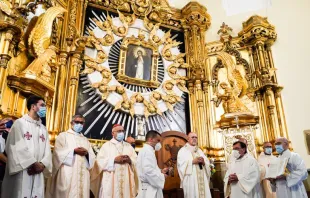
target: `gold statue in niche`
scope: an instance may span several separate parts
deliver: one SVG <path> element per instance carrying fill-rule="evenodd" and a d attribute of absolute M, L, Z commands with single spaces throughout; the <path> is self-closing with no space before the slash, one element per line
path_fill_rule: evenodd
<path fill-rule="evenodd" d="M 56 17 L 66 11 L 63 7 L 51 7 L 43 14 L 37 19 L 32 20 L 37 20 L 29 36 L 28 41 L 26 44 L 26 47 L 28 43 L 28 53 L 36 58 L 26 69 L 21 72 L 22 75 L 30 74 L 39 77 L 48 82 L 50 82 L 51 76 L 51 69 L 50 67 L 51 63 L 55 62 L 56 57 L 56 53 L 54 47 L 50 46 L 52 30 L 53 22 Z"/>
<path fill-rule="evenodd" d="M 224 91 L 226 93 L 222 94 L 219 94 L 217 95 L 218 99 L 222 100 L 223 102 L 223 108 L 225 113 L 245 112 L 250 112 L 248 108 L 243 104 L 237 95 L 235 95 L 233 90 L 226 82 L 222 82 L 221 81 L 220 86 Z"/>
<path fill-rule="evenodd" d="M 224 92 L 224 94 L 220 94 L 218 91 L 216 94 L 217 96 L 216 103 L 217 107 L 223 100 L 223 106 L 225 113 L 247 112 L 251 111 L 244 105 L 240 99 L 242 96 L 246 95 L 248 86 L 246 79 L 242 76 L 241 72 L 239 71 L 234 63 L 234 61 L 230 55 L 225 52 L 219 52 L 218 57 L 222 62 L 224 66 L 227 70 L 227 79 L 229 83 L 225 82 L 221 82 L 220 85 Z"/>

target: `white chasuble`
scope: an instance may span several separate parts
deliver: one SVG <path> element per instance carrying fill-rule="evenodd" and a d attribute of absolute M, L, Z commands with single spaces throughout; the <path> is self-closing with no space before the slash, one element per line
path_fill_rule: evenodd
<path fill-rule="evenodd" d="M 136 71 L 136 75 L 135 78 L 142 79 L 143 79 L 144 67 L 144 62 L 142 57 L 138 57 L 137 59 L 137 63 L 136 67 L 137 67 Z"/>
<path fill-rule="evenodd" d="M 99 190 L 99 198 L 132 198 L 136 197 L 138 184 L 136 169 L 136 163 L 137 155 L 133 147 L 128 143 L 123 141 L 119 142 L 113 138 L 109 141 L 103 144 L 97 156 L 97 162 L 99 170 L 102 174 L 101 176 L 97 175 L 97 177 L 101 179 Z M 114 163 L 114 159 L 120 155 L 128 155 L 131 160 L 131 165 L 127 163 L 125 164 L 120 164 Z M 98 193 L 94 196 L 98 197 Z"/>
<path fill-rule="evenodd" d="M 272 155 L 266 155 L 263 151 L 258 158 L 258 162 L 260 166 L 261 178 L 261 184 L 263 195 L 263 197 L 268 198 L 276 198 L 276 193 L 272 191 L 271 185 L 269 180 L 265 178 L 265 174 L 267 169 L 269 165 L 272 160 L 276 159 L 276 157 L 271 154 Z"/>
<path fill-rule="evenodd" d="M 289 159 L 286 167 L 289 173 L 286 177 L 286 180 L 276 180 L 276 193 L 278 198 L 307 198 L 307 194 L 303 183 L 303 180 L 307 179 L 308 176 L 307 169 L 303 160 L 300 156 L 299 154 L 286 150 L 280 155 L 278 156 L 282 159 L 286 158 Z"/>
<path fill-rule="evenodd" d="M 259 166 L 255 158 L 248 154 L 245 154 L 241 159 L 237 159 L 232 162 L 229 167 L 226 173 L 224 180 L 225 185 L 224 188 L 225 193 L 225 197 L 236 198 L 255 198 L 260 197 L 259 190 L 261 189 L 257 189 L 260 179 L 260 175 Z M 232 174 L 236 174 L 238 178 L 238 181 L 230 184 L 228 183 L 229 175 L 231 175 Z"/>
<path fill-rule="evenodd" d="M 49 178 L 52 172 L 52 163 L 49 136 L 45 126 L 39 121 L 34 120 L 26 114 L 21 118 L 15 121 L 8 136 L 8 137 L 5 149 L 8 159 L 5 175 L 2 187 L 2 197 L 7 198 L 44 198 L 44 177 Z M 32 175 L 28 175 L 27 170 L 34 162 L 42 162 L 45 166 L 43 173 Z"/>
<path fill-rule="evenodd" d="M 161 169 L 159 168 L 157 164 L 157 160 L 155 155 L 155 151 L 153 147 L 147 144 L 144 144 L 144 146 L 139 152 L 137 162 L 137 168 L 139 179 L 139 192 L 137 198 L 163 198 L 163 193 L 162 191 L 164 187 L 165 181 L 165 177 L 163 173 L 161 173 Z"/>
<path fill-rule="evenodd" d="M 95 159 L 95 155 L 91 146 L 87 138 L 83 136 L 83 134 L 74 132 L 71 128 L 70 130 L 60 133 L 56 139 L 55 146 L 53 154 L 53 171 L 52 178 L 48 181 L 47 192 L 46 191 L 47 197 L 56 198 L 88 198 L 90 194 L 90 175 L 89 170 L 93 167 Z M 82 147 L 89 151 L 87 156 L 81 156 L 77 154 L 74 154 L 74 148 Z"/>
<path fill-rule="evenodd" d="M 209 189 L 210 171 L 210 166 L 209 161 L 202 151 L 202 150 L 197 147 L 192 146 L 187 143 L 186 145 L 179 150 L 178 154 L 177 163 L 178 171 L 180 176 L 181 182 L 181 188 L 183 188 L 184 198 L 211 198 L 210 187 Z M 203 165 L 201 170 L 198 164 L 192 164 L 193 160 L 197 157 L 203 157 L 205 162 L 205 167 Z"/>

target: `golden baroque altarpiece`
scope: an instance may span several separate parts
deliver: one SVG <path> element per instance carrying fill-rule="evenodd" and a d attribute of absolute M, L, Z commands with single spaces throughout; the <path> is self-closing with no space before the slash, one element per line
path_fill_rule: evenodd
<path fill-rule="evenodd" d="M 54 0 L 50 1 L 14 0 L 1 0 L 0 8 L 0 118 L 8 116 L 18 118 L 26 112 L 25 100 L 31 93 L 44 97 L 47 102 L 47 127 L 53 143 L 58 133 L 65 130 L 69 127 L 71 117 L 76 111 L 80 77 L 91 79 L 88 86 L 96 91 L 101 100 L 113 106 L 113 111 L 122 111 L 133 117 L 137 117 L 139 123 L 155 115 L 161 116 L 167 111 L 173 112 L 179 103 L 184 101 L 183 95 L 187 94 L 189 110 L 187 116 L 190 122 L 188 130 L 197 132 L 199 136 L 199 144 L 208 155 L 222 161 L 229 153 L 230 147 L 234 139 L 243 136 L 248 140 L 252 152 L 260 152 L 263 141 L 272 141 L 279 136 L 288 137 L 281 95 L 282 86 L 278 86 L 271 48 L 277 37 L 275 29 L 264 17 L 253 16 L 243 23 L 243 28 L 235 38 L 231 36 L 232 29 L 225 23 L 218 29 L 219 41 L 207 42 L 206 33 L 211 24 L 211 18 L 206 8 L 195 2 L 188 3 L 182 10 L 172 8 L 165 0 L 79 0 Z M 90 7 L 105 11 L 104 17 L 94 14 L 90 16 L 91 26 L 85 26 L 86 11 Z M 114 69 L 109 65 L 113 59 L 113 49 L 118 49 L 119 60 Z M 185 37 L 182 42 L 176 40 L 171 31 L 181 32 Z M 119 82 L 129 82 L 135 86 L 143 87 L 132 91 Z M 179 50 L 182 43 L 185 47 L 183 52 Z M 148 92 L 141 92 L 146 88 L 151 88 Z M 135 73 L 129 68 L 136 68 Z M 146 65 L 150 68 L 142 70 Z M 92 139 L 93 142 L 101 141 Z"/>

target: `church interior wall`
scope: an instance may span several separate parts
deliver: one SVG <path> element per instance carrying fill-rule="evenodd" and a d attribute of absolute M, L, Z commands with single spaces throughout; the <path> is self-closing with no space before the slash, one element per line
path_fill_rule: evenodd
<path fill-rule="evenodd" d="M 283 103 L 290 140 L 291 140 L 294 151 L 300 154 L 305 161 L 307 168 L 310 168 L 310 159 L 307 150 L 303 131 L 309 129 L 310 125 L 308 113 L 310 110 L 310 91 L 306 88 L 310 83 L 310 78 L 308 78 L 310 71 L 308 56 L 310 52 L 310 37 L 308 36 L 310 29 L 310 25 L 307 21 L 310 17 L 310 2 L 307 0 L 299 0 L 297 4 L 287 0 L 273 0 L 270 8 L 259 10 L 246 12 L 231 16 L 227 16 L 222 5 L 222 1 L 197 1 L 206 7 L 212 18 L 211 26 L 206 33 L 206 41 L 209 42 L 219 40 L 217 32 L 223 21 L 233 29 L 234 37 L 242 28 L 242 22 L 246 21 L 251 16 L 256 14 L 264 17 L 268 17 L 268 21 L 275 26 L 278 36 L 277 40 L 272 47 L 275 66 L 277 70 L 278 83 L 284 87 L 282 94 Z M 189 1 L 187 0 L 170 0 L 170 5 L 182 9 Z"/>

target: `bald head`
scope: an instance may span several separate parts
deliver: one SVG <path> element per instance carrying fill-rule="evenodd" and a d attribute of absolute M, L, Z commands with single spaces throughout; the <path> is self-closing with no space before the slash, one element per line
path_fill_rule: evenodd
<path fill-rule="evenodd" d="M 271 142 L 264 142 L 263 144 L 263 148 L 272 148 L 272 146 Z"/>
<path fill-rule="evenodd" d="M 198 137 L 196 133 L 192 132 L 191 131 L 188 135 L 188 143 L 192 146 L 197 146 L 198 142 Z"/>
<path fill-rule="evenodd" d="M 282 145 L 283 149 L 285 150 L 289 148 L 289 142 L 287 138 L 283 137 L 280 137 L 276 139 L 275 144 L 276 145 Z"/>

